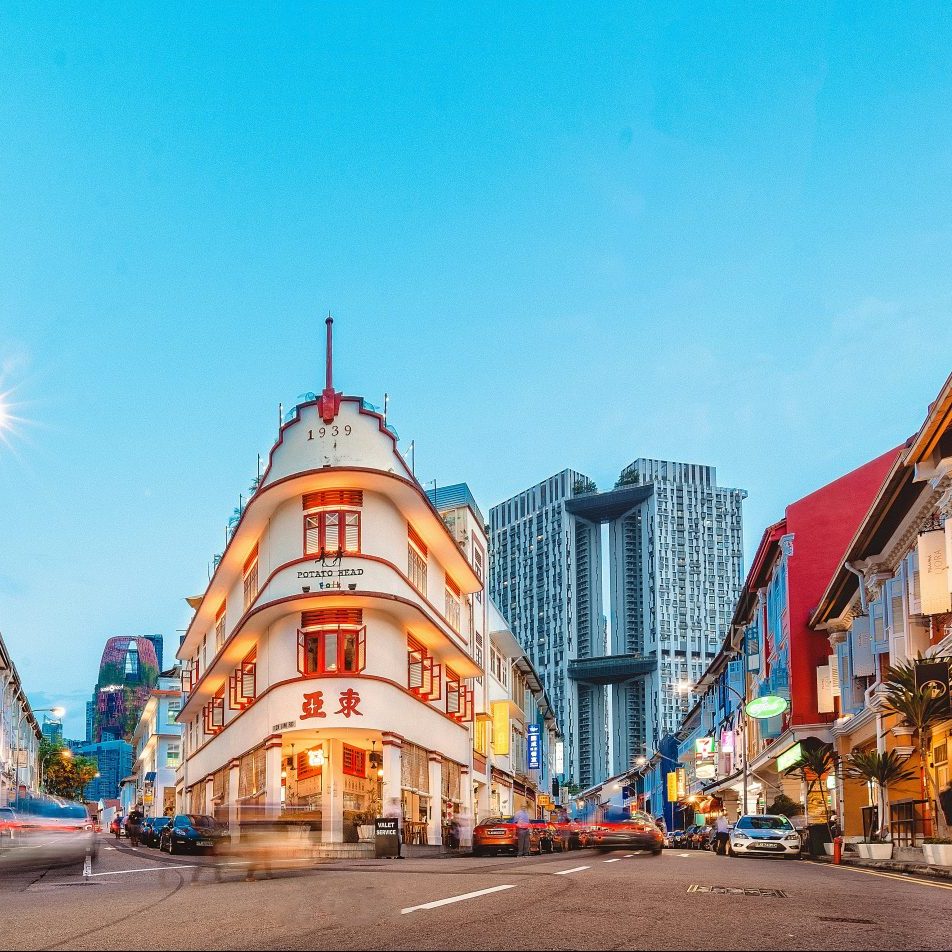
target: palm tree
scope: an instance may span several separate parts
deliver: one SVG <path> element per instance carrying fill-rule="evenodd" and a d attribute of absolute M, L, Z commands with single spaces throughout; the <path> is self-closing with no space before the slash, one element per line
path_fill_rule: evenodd
<path fill-rule="evenodd" d="M 948 718 L 937 697 L 915 685 L 915 663 L 902 662 L 898 665 L 889 667 L 883 682 L 885 690 L 884 699 L 888 710 L 899 716 L 905 725 L 912 728 L 916 734 L 921 768 L 925 777 L 928 797 L 931 805 L 930 812 L 935 819 L 937 835 L 942 838 L 949 837 L 949 830 L 942 810 L 936 808 L 938 801 L 938 786 L 936 778 L 929 766 L 928 756 L 933 729 Z"/>
<path fill-rule="evenodd" d="M 845 772 L 848 777 L 876 786 L 877 796 L 877 812 L 879 828 L 876 832 L 878 840 L 884 839 L 888 826 L 886 816 L 886 800 L 889 786 L 916 778 L 916 771 L 910 767 L 893 751 L 882 752 L 873 751 L 853 751 L 848 755 Z"/>
<path fill-rule="evenodd" d="M 807 789 L 806 807 L 805 811 L 809 820 L 809 811 L 808 807 L 811 794 L 818 792 L 822 801 L 827 825 L 832 839 L 832 816 L 824 787 L 824 777 L 829 774 L 835 774 L 837 758 L 832 746 L 827 743 L 813 746 L 803 746 L 800 760 L 785 770 L 786 775 L 794 774 L 800 777 Z"/>

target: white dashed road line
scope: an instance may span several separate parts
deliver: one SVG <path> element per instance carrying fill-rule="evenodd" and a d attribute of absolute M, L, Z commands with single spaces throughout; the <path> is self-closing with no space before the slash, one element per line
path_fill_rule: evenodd
<path fill-rule="evenodd" d="M 508 889 L 515 888 L 514 884 L 510 885 L 501 885 L 460 895 L 405 908 L 401 910 L 401 914 L 405 914 L 420 910 L 427 910 L 493 893 Z"/>
<path fill-rule="evenodd" d="M 616 862 L 621 861 L 622 857 L 617 857 L 619 858 L 614 858 L 605 860 L 602 862 L 607 863 L 612 863 Z"/>
<path fill-rule="evenodd" d="M 151 867 L 136 869 L 113 871 L 108 872 L 92 873 L 91 876 L 107 876 L 156 871 L 175 871 L 181 869 L 186 869 L 197 868 L 197 865 L 193 864 L 188 865 L 182 864 L 177 864 L 173 866 Z"/>
<path fill-rule="evenodd" d="M 553 874 L 558 875 L 565 875 L 589 869 L 592 868 L 589 866 L 581 866 L 565 870 L 557 871 Z"/>

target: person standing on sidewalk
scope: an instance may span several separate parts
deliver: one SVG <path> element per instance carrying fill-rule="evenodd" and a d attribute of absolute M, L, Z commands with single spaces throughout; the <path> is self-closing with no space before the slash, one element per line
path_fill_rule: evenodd
<path fill-rule="evenodd" d="M 530 823 L 530 819 L 524 807 L 522 807 L 515 815 L 513 819 L 517 829 L 517 856 L 529 856 Z"/>
<path fill-rule="evenodd" d="M 729 838 L 729 824 L 725 813 L 720 813 L 717 817 L 715 822 L 714 843 L 714 852 L 719 855 L 726 855 L 727 853 Z"/>

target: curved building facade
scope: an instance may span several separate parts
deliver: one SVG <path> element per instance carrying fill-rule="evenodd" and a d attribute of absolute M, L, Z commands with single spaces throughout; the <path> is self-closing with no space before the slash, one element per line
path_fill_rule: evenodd
<path fill-rule="evenodd" d="M 353 840 L 357 824 L 374 815 L 402 815 L 424 842 L 440 843 L 446 813 L 472 813 L 472 761 L 473 679 L 482 674 L 471 653 L 471 595 L 483 589 L 479 574 L 399 454 L 394 433 L 364 400 L 334 391 L 329 369 L 324 393 L 297 406 L 279 432 L 264 475 L 240 517 L 177 654 L 184 667 L 184 756 L 177 793 L 179 810 L 236 815 L 243 805 L 279 805 L 320 825 L 325 843 Z"/>

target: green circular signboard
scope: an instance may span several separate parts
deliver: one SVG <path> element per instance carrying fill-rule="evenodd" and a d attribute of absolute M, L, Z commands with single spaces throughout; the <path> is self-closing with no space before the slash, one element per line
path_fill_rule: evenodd
<path fill-rule="evenodd" d="M 768 718 L 784 713 L 788 708 L 788 702 L 784 697 L 768 695 L 756 698 L 747 703 L 745 709 L 748 715 L 757 718 Z"/>

